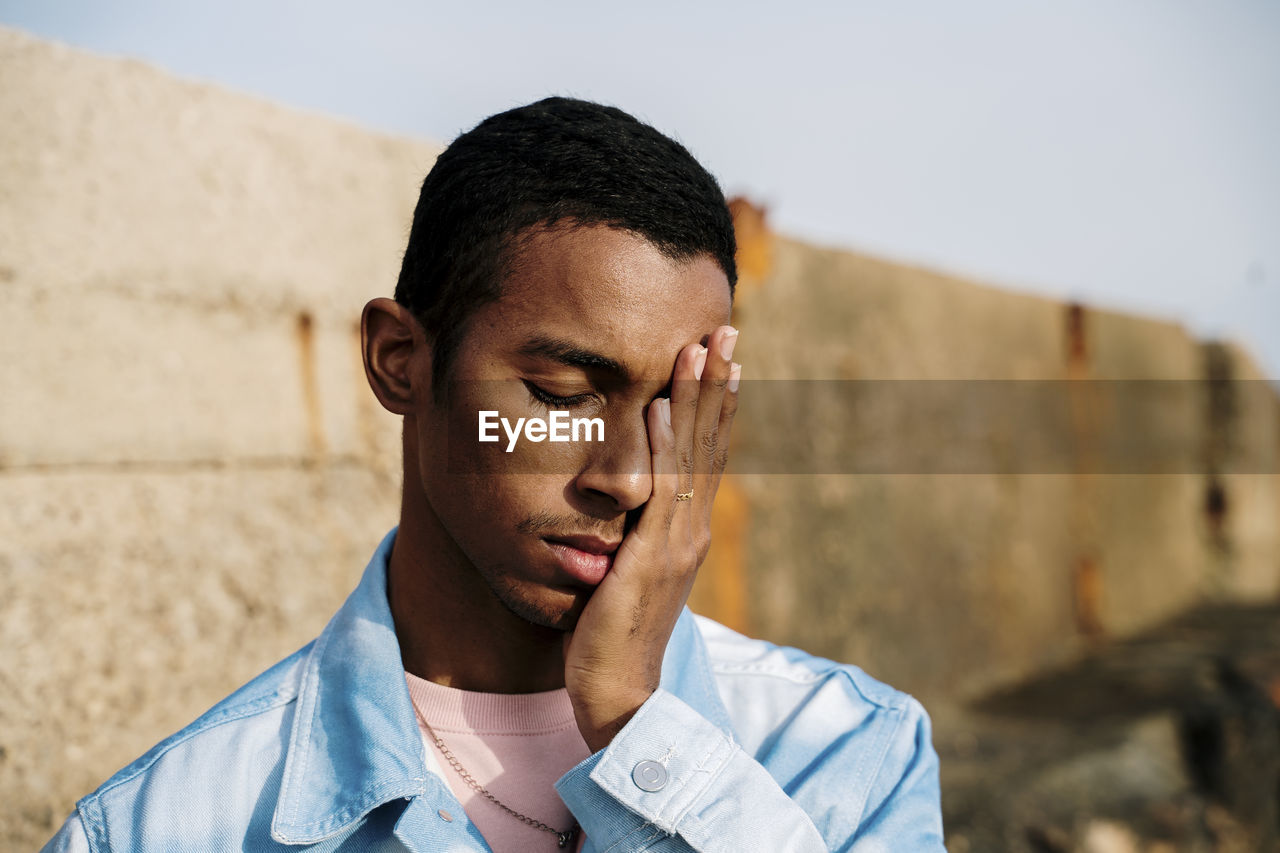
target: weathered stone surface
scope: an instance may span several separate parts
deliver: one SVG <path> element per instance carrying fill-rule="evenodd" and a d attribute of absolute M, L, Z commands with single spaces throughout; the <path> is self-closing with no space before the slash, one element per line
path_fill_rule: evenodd
<path fill-rule="evenodd" d="M 5 280 L 47 290 L 90 287 L 122 288 L 143 298 L 165 298 L 291 312 L 302 309 L 347 320 L 369 296 L 386 294 L 395 280 L 416 192 L 439 147 L 427 143 L 384 136 L 322 116 L 306 114 L 206 85 L 177 80 L 139 62 L 96 57 L 0 29 L 0 105 L 6 145 L 0 146 L 0 262 Z"/>
<path fill-rule="evenodd" d="M 1206 420 L 1203 346 L 1175 325 L 1005 293 L 942 275 L 781 240 L 773 277 L 744 294 L 738 309 L 745 380 L 953 380 L 957 387 L 950 411 L 960 414 L 965 389 L 989 380 L 1054 383 L 1081 380 L 1070 418 L 1036 412 L 1020 417 L 991 412 L 993 447 L 1026 448 L 1039 431 L 1066 428 L 1082 442 L 1138 439 L 1134 454 L 1158 438 L 1177 448 L 1169 474 L 1115 474 L 1118 450 L 1077 457 L 1061 472 L 1016 471 L 961 474 L 778 475 L 823 455 L 822 443 L 837 446 L 860 434 L 875 412 L 858 412 L 846 423 L 817 409 L 751 405 L 749 381 L 735 432 L 735 464 L 754 472 L 741 478 L 751 514 L 762 522 L 748 525 L 745 553 L 750 629 L 862 665 L 931 701 L 968 696 L 1072 657 L 1098 641 L 1139 631 L 1208 596 L 1266 598 L 1277 590 L 1277 477 L 1258 473 L 1228 478 L 1231 507 L 1218 545 L 1204 510 L 1210 462 L 1204 455 Z M 1230 429 L 1250 433 L 1253 447 L 1277 446 L 1280 429 L 1273 392 L 1236 415 Z M 1173 396 L 1167 412 L 1131 403 L 1104 382 L 1160 379 Z M 901 441 L 928 452 L 956 441 L 957 420 L 946 418 L 903 431 Z M 768 444 L 769 460 L 758 459 L 759 436 L 786 437 Z M 1238 351 L 1232 361 L 1247 376 L 1250 362 Z"/>
<path fill-rule="evenodd" d="M 395 523 L 399 492 L 399 424 L 371 398 L 359 364 L 358 319 L 363 301 L 392 291 L 418 185 L 438 149 L 433 144 L 393 138 L 171 77 L 135 62 L 97 58 L 0 28 L 0 441 L 0 837 L 0 849 L 35 849 L 50 835 L 78 797 L 251 676 L 312 638 L 349 591 L 378 540 Z"/>
<path fill-rule="evenodd" d="M 0 684 L 0 848 L 31 849 L 53 832 L 77 798 L 261 670 L 313 638 L 355 584 L 377 541 L 397 521 L 399 482 L 360 466 L 267 465 L 201 469 L 188 467 L 6 475 L 0 477 L 0 644 L 5 651 Z"/>

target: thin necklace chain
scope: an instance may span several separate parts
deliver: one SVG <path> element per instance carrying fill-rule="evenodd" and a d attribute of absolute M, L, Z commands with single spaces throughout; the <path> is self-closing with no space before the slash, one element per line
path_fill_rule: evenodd
<path fill-rule="evenodd" d="M 501 801 L 477 781 L 464 767 L 426 720 L 416 703 L 413 703 L 415 712 L 435 744 L 453 768 L 469 787 L 511 816 L 532 827 L 552 834 L 557 837 L 559 849 L 566 848 L 576 837 L 580 829 L 576 820 L 570 828 L 562 832 L 544 823 L 516 811 Z"/>

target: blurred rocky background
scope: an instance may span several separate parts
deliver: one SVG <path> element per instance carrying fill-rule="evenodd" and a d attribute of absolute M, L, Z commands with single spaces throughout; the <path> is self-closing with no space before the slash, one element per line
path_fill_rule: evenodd
<path fill-rule="evenodd" d="M 1051 301 L 772 235 L 765 210 L 735 199 L 743 276 L 736 310 L 747 386 L 716 521 L 716 541 L 691 603 L 735 628 L 850 662 L 920 697 L 935 717 L 949 849 L 959 851 L 1251 851 L 1277 849 L 1280 808 L 1280 403 L 1247 354 L 1226 342 L 1197 341 L 1175 324 Z M 357 317 L 366 299 L 392 292 L 418 186 L 439 146 L 386 136 L 0 29 L 0 723 L 0 849 L 36 849 L 81 795 L 254 674 L 315 636 L 350 589 L 399 506 L 398 425 L 368 393 L 359 362 Z M 1132 404 L 1149 387 L 1172 390 L 1157 404 Z"/>

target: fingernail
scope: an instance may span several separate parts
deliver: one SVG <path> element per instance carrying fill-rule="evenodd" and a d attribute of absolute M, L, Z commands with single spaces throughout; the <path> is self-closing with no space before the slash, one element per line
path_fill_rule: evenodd
<path fill-rule="evenodd" d="M 741 374 L 741 365 L 737 363 L 732 363 L 729 376 L 728 385 L 729 392 L 737 393 Z"/>
<path fill-rule="evenodd" d="M 722 358 L 726 360 L 731 360 L 738 336 L 738 330 L 731 328 L 722 338 L 720 345 L 720 353 Z"/>
<path fill-rule="evenodd" d="M 654 402 L 659 408 L 659 413 L 662 420 L 667 427 L 671 428 L 671 415 L 670 402 L 669 398 L 661 398 Z"/>
<path fill-rule="evenodd" d="M 707 349 L 701 346 L 697 355 L 695 358 L 694 371 L 696 379 L 700 380 L 704 369 L 707 356 Z"/>

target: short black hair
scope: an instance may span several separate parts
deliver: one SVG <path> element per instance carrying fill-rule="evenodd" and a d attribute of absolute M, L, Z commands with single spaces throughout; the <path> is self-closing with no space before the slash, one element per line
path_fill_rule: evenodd
<path fill-rule="evenodd" d="M 737 279 L 733 222 L 716 179 L 679 143 L 615 107 L 570 98 L 552 97 L 489 117 L 459 137 L 442 152 L 422 184 L 394 298 L 413 313 L 433 337 L 433 386 L 439 393 L 468 318 L 485 303 L 498 299 L 521 233 L 533 227 L 606 225 L 636 233 L 673 260 L 690 260 L 703 254 L 711 256 L 725 272 L 732 296 Z"/>

